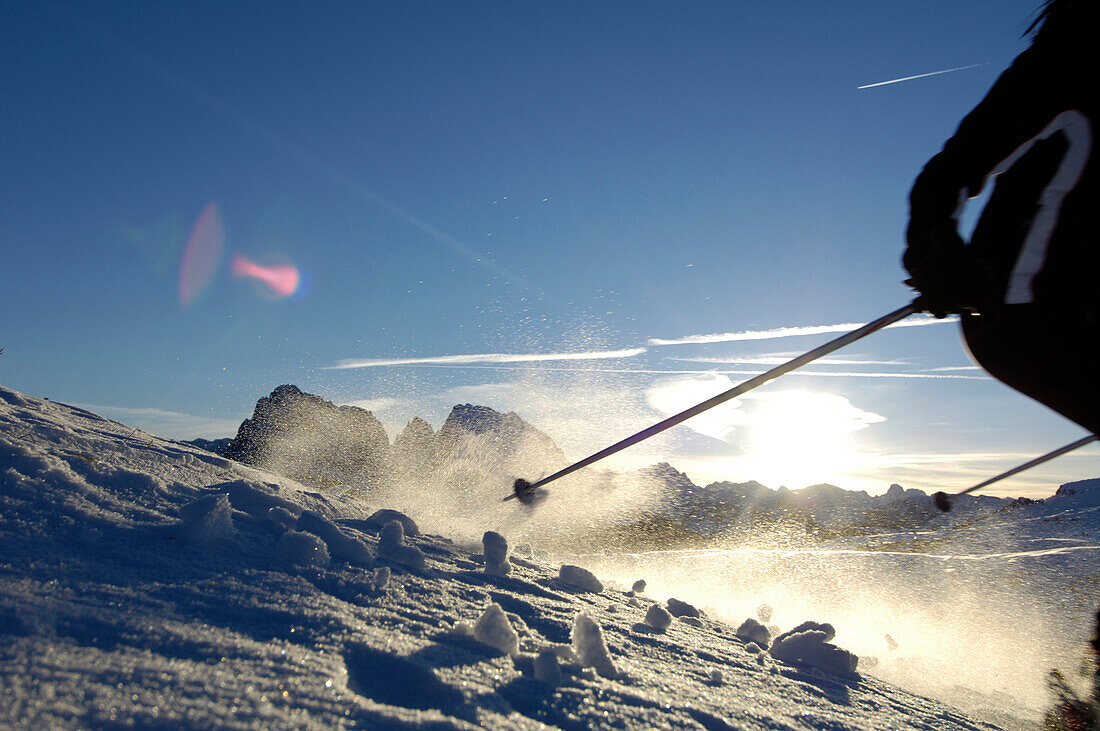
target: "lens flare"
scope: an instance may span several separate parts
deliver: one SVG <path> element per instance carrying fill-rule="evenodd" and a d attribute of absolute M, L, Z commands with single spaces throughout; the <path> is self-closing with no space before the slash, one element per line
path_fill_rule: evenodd
<path fill-rule="evenodd" d="M 216 273 L 222 260 L 225 237 L 225 231 L 217 202 L 211 202 L 205 208 L 193 228 L 186 243 L 181 262 L 179 278 L 179 299 L 181 306 L 185 308 L 191 305 L 208 286 Z"/>
<path fill-rule="evenodd" d="M 297 291 L 301 280 L 301 274 L 297 267 L 289 264 L 263 265 L 253 262 L 241 254 L 237 254 L 233 260 L 231 269 L 234 276 L 241 278 L 249 278 L 265 285 L 268 291 L 279 298 L 289 297 Z"/>

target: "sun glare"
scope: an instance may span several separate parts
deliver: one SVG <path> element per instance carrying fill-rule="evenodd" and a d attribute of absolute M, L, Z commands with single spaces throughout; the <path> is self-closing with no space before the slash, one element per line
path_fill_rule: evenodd
<path fill-rule="evenodd" d="M 875 489 L 866 476 L 867 455 L 862 452 L 855 433 L 885 418 L 854 406 L 844 395 L 802 389 L 753 391 L 685 421 L 685 426 L 700 434 L 740 447 L 741 454 L 732 454 L 721 466 L 706 459 L 697 472 L 715 480 L 756 480 L 772 488 L 783 486 L 794 489 L 825 482 L 853 489 Z M 734 384 L 725 375 L 709 374 L 667 380 L 654 385 L 646 391 L 646 402 L 661 414 L 670 415 L 731 388 Z"/>
<path fill-rule="evenodd" d="M 746 472 L 764 484 L 774 487 L 785 486 L 795 489 L 818 483 L 836 481 L 856 471 L 861 460 L 854 433 L 874 423 L 883 421 L 883 417 L 854 407 L 844 396 L 800 390 L 789 390 L 759 394 L 751 399 L 752 409 L 748 418 L 747 453 L 740 461 Z"/>

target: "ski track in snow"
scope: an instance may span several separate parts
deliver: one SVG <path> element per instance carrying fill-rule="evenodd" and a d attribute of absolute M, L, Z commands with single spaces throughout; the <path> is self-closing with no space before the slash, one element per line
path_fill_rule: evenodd
<path fill-rule="evenodd" d="M 0 389 L 0 720 L 19 727 L 499 729 L 559 728 L 846 729 L 987 729 L 995 726 L 867 675 L 777 661 L 734 635 L 735 626 L 707 616 L 682 616 L 660 631 L 645 622 L 654 600 L 614 587 L 585 592 L 560 580 L 558 565 L 512 552 L 507 575 L 486 574 L 480 548 L 423 533 L 380 547 L 379 527 L 367 521 L 374 510 L 352 495 L 329 495 L 178 442 L 162 439 L 72 407 Z M 499 606 L 519 641 L 515 656 L 475 640 L 490 637 L 477 623 L 492 605 Z M 599 654 L 601 640 L 610 654 L 601 675 L 569 658 Z M 600 628 L 595 638 L 576 639 L 574 627 L 583 612 Z M 553 669 L 555 654 L 561 658 L 558 685 L 535 679 Z"/>

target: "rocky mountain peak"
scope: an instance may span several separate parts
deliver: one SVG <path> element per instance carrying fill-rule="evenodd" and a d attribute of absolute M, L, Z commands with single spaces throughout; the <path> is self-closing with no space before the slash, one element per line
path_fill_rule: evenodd
<path fill-rule="evenodd" d="M 287 384 L 276 387 L 269 395 L 258 400 L 252 418 L 245 420 L 226 449 L 226 456 L 239 461 L 276 471 L 308 484 L 355 484 L 375 487 L 392 477 L 392 451 L 386 431 L 371 412 L 354 406 L 338 406 L 317 396 L 303 392 L 295 386 Z"/>

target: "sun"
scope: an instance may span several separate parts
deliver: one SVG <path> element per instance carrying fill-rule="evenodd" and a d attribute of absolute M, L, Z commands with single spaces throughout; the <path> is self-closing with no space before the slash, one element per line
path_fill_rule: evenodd
<path fill-rule="evenodd" d="M 854 433 L 874 423 L 883 421 L 883 417 L 863 410 L 851 404 L 846 397 L 835 394 L 802 390 L 785 390 L 758 394 L 746 401 L 746 455 L 740 460 L 747 473 L 762 483 L 772 487 L 786 486 L 795 489 L 818 483 L 836 481 L 856 471 L 861 459 Z"/>

